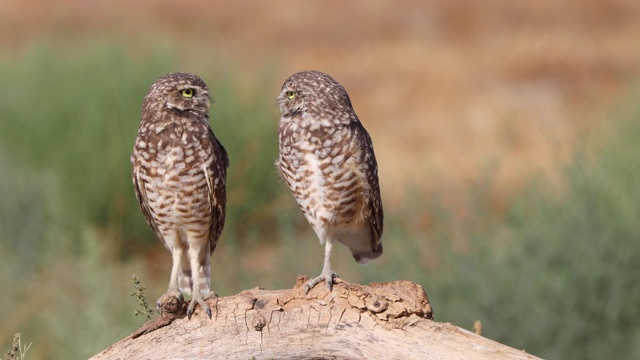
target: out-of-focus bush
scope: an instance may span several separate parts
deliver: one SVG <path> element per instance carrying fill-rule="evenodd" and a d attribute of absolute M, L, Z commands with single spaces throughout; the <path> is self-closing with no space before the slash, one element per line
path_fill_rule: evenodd
<path fill-rule="evenodd" d="M 452 257 L 441 270 L 449 269 L 448 273 L 437 271 L 433 279 L 425 278 L 422 282 L 433 285 L 427 288 L 434 304 L 437 318 L 470 328 L 476 318 L 483 322 L 483 335 L 514 347 L 524 349 L 544 358 L 571 359 L 640 358 L 640 331 L 637 325 L 640 320 L 640 238 L 640 125 L 640 107 L 612 116 L 610 129 L 589 145 L 578 150 L 574 159 L 564 172 L 564 183 L 557 189 L 539 181 L 513 201 L 504 219 L 486 219 L 467 229 L 474 242 L 466 255 Z M 478 212 L 480 219 L 487 217 Z"/>
<path fill-rule="evenodd" d="M 0 147 L 11 162 L 23 164 L 37 176 L 46 172 L 56 184 L 61 205 L 57 219 L 66 221 L 68 225 L 87 223 L 94 224 L 108 235 L 121 255 L 137 247 L 156 243 L 138 208 L 130 178 L 131 168 L 129 156 L 139 125 L 141 102 L 150 85 L 162 74 L 177 71 L 195 71 L 208 82 L 214 101 L 211 113 L 211 126 L 229 152 L 231 164 L 228 182 L 228 219 L 224 236 L 234 242 L 269 241 L 277 237 L 277 213 L 295 209 L 289 201 L 279 202 L 277 198 L 286 196 L 286 187 L 277 185 L 278 178 L 273 165 L 277 155 L 277 128 L 278 114 L 273 102 L 278 90 L 269 86 L 267 72 L 248 89 L 234 82 L 231 74 L 202 71 L 197 71 L 202 65 L 177 63 L 172 55 L 160 51 L 137 60 L 127 55 L 120 49 L 109 45 L 97 45 L 69 55 L 45 46 L 36 47 L 21 58 L 4 61 L 0 67 L 0 83 L 5 84 L 0 91 Z"/>

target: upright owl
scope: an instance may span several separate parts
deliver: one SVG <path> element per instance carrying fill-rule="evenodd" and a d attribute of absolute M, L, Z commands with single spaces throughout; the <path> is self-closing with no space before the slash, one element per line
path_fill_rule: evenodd
<path fill-rule="evenodd" d="M 279 123 L 279 156 L 276 167 L 292 192 L 306 218 L 325 247 L 324 264 L 321 274 L 305 284 L 305 294 L 318 283 L 325 281 L 330 291 L 337 275 L 333 272 L 330 260 L 333 242 L 337 241 L 347 246 L 358 263 L 365 265 L 382 254 L 383 211 L 378 180 L 376 160 L 370 136 L 358 119 L 345 88 L 328 75 L 317 71 L 304 71 L 292 75 L 284 83 L 277 101 L 282 114 Z"/>
<path fill-rule="evenodd" d="M 211 311 L 204 300 L 217 296 L 210 289 L 210 257 L 216 246 L 225 222 L 226 186 L 226 173 L 229 163 L 226 151 L 210 129 L 208 114 L 211 102 L 207 86 L 200 77 L 187 73 L 173 73 L 160 77 L 151 87 L 143 100 L 141 122 L 131 157 L 134 187 L 139 204 L 148 224 L 171 253 L 173 263 L 167 292 L 157 301 L 159 311 L 163 303 L 177 300 L 183 302 L 183 292 L 191 296 L 192 300 L 187 309 L 188 318 L 193 314 L 197 302 L 211 319 Z"/>

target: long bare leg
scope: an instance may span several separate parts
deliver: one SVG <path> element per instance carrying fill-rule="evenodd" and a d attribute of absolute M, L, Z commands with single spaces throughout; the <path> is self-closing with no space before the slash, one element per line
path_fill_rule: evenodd
<path fill-rule="evenodd" d="M 172 307 L 176 304 L 181 304 L 184 300 L 183 294 L 179 290 L 178 275 L 181 270 L 181 265 L 183 253 L 182 249 L 178 247 L 174 247 L 172 254 L 172 267 L 169 284 L 167 292 L 158 299 L 156 304 L 156 308 L 160 315 L 162 315 L 163 310 L 170 310 L 165 308 L 168 306 Z"/>
<path fill-rule="evenodd" d="M 324 262 L 323 269 L 320 275 L 308 281 L 304 288 L 305 296 L 310 289 L 324 280 L 330 292 L 332 289 L 334 279 L 339 276 L 335 273 L 334 273 L 331 267 L 332 240 L 328 238 L 325 242 L 325 247 Z"/>
<path fill-rule="evenodd" d="M 208 250 L 204 251 L 200 251 L 192 246 L 191 245 L 189 252 L 189 258 L 192 271 L 193 288 L 192 291 L 192 299 L 187 309 L 187 315 L 190 320 L 195 308 L 196 303 L 200 305 L 211 320 L 212 317 L 211 311 L 205 301 L 206 300 L 217 297 L 217 293 L 210 291 L 210 280 L 209 276 L 210 266 L 210 253 Z M 198 254 L 203 254 L 202 258 L 199 258 Z"/>

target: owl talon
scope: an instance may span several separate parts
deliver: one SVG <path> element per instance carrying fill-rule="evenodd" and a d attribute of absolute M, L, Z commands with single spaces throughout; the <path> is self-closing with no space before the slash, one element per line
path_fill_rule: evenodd
<path fill-rule="evenodd" d="M 198 295 L 194 295 L 187 309 L 187 316 L 189 320 L 193 314 L 197 303 L 198 303 L 210 319 L 212 319 L 212 314 L 211 310 L 207 304 L 206 304 L 205 300 L 212 299 L 218 296 L 214 291 L 203 297 L 200 293 L 195 293 Z"/>
<path fill-rule="evenodd" d="M 209 294 L 204 296 L 203 298 L 204 300 L 208 300 L 218 298 L 218 294 L 213 291 L 212 290 Z"/>
<path fill-rule="evenodd" d="M 334 283 L 334 279 L 338 278 L 338 275 L 333 272 L 327 273 L 323 273 L 316 277 L 308 281 L 304 288 L 304 294 L 307 295 L 310 289 L 319 283 L 324 281 L 326 284 L 329 292 L 331 292 Z"/>
<path fill-rule="evenodd" d="M 190 321 L 192 316 L 192 315 L 194 311 L 195 306 L 193 306 L 191 305 L 196 303 L 192 300 L 187 310 L 187 316 Z"/>

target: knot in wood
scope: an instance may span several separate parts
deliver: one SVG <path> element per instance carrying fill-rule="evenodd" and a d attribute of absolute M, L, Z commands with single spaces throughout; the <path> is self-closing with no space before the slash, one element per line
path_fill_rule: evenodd
<path fill-rule="evenodd" d="M 387 301 L 378 297 L 379 296 L 373 296 L 366 299 L 365 304 L 366 308 L 373 313 L 379 313 L 386 310 L 387 309 L 389 305 Z"/>
<path fill-rule="evenodd" d="M 262 330 L 266 325 L 266 320 L 264 316 L 260 313 L 258 313 L 253 317 L 252 322 L 252 324 L 253 328 L 257 331 L 262 331 Z"/>
<path fill-rule="evenodd" d="M 180 297 L 166 295 L 166 294 L 161 297 L 157 306 L 160 312 L 160 316 L 162 319 L 171 321 L 177 319 L 186 312 L 186 303 L 183 299 L 181 294 Z"/>

